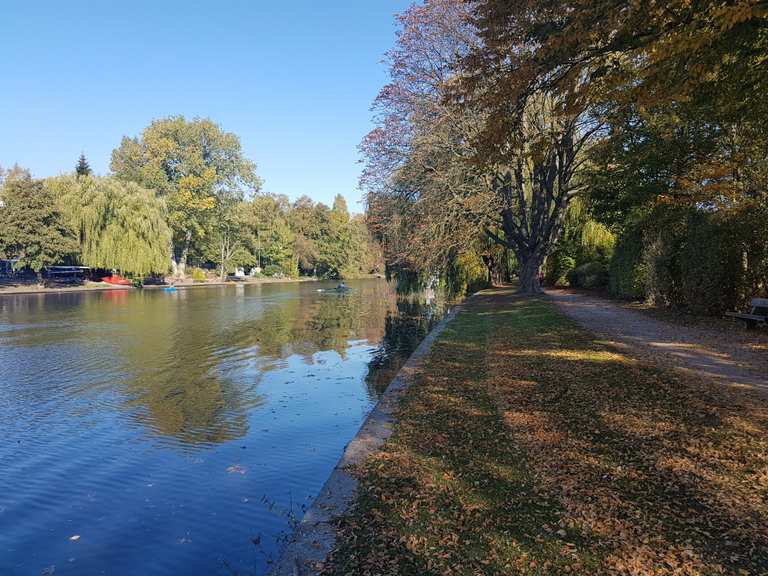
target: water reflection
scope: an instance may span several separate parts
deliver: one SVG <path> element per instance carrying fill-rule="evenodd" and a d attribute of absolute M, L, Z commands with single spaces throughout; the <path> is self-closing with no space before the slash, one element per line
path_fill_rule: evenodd
<path fill-rule="evenodd" d="M 243 573 L 263 573 L 277 550 L 276 537 L 288 528 L 287 520 L 257 504 L 265 500 L 286 508 L 311 500 L 378 395 L 440 314 L 438 306 L 418 298 L 400 299 L 384 281 L 360 281 L 348 293 L 320 292 L 321 283 L 190 289 L 167 294 L 161 291 L 85 293 L 0 297 L 0 416 L 6 440 L 0 444 L 0 574 L 35 574 L 55 564 L 57 575 L 108 572 L 112 574 L 222 574 L 222 559 Z M 68 538 L 74 529 L 84 533 L 76 555 Z M 257 551 L 251 542 L 258 532 L 264 535 Z M 145 559 L 160 557 L 165 561 L 153 565 Z"/>
<path fill-rule="evenodd" d="M 379 347 L 375 350 L 369 363 L 369 368 L 366 378 L 367 386 L 376 394 L 382 394 L 399 369 L 431 329 L 442 316 L 443 308 L 435 303 L 428 304 L 414 296 L 401 298 L 397 300 L 395 313 L 389 311 L 385 319 L 383 336 Z"/>
<path fill-rule="evenodd" d="M 175 437 L 182 443 L 209 443 L 224 442 L 248 434 L 247 412 L 265 401 L 256 389 L 264 373 L 284 365 L 281 361 L 296 354 L 311 366 L 317 352 L 334 351 L 344 360 L 351 342 L 360 342 L 376 347 L 367 377 L 372 392 L 380 393 L 401 361 L 414 348 L 429 328 L 435 309 L 413 298 L 398 298 L 390 286 L 381 282 L 362 283 L 349 293 L 318 292 L 317 285 L 285 285 L 278 291 L 272 286 L 252 286 L 236 291 L 227 288 L 186 290 L 171 295 L 155 292 L 134 293 L 117 291 L 94 294 L 69 293 L 46 297 L 40 295 L 11 297 L 0 300 L 1 345 L 16 347 L 38 358 L 59 347 L 67 347 L 67 359 L 53 359 L 59 382 L 72 391 L 90 396 L 104 389 L 119 390 L 135 419 L 157 433 Z M 34 366 L 32 372 L 11 379 L 24 387 L 47 378 Z"/>

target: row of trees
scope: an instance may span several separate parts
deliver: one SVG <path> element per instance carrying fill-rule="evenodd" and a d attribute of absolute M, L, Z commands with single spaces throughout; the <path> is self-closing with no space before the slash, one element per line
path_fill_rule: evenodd
<path fill-rule="evenodd" d="M 396 47 L 388 54 L 391 80 L 375 101 L 378 125 L 362 143 L 370 225 L 383 242 L 388 263 L 396 273 L 441 274 L 468 254 L 494 267 L 505 258 L 494 257 L 491 242 L 514 254 L 522 292 L 539 292 L 542 272 L 551 280 L 591 284 L 609 281 L 617 293 L 648 297 L 668 305 L 706 302 L 711 312 L 735 305 L 765 288 L 768 277 L 768 230 L 765 223 L 768 144 L 765 121 L 768 101 L 768 4 L 758 0 L 688 2 L 679 0 L 654 4 L 576 0 L 427 0 L 403 13 Z"/>
<path fill-rule="evenodd" d="M 153 121 L 138 138 L 125 138 L 113 152 L 110 177 L 94 177 L 85 157 L 81 156 L 74 173 L 35 181 L 27 171 L 16 168 L 5 174 L 0 191 L 0 255 L 18 260 L 17 267 L 29 267 L 37 271 L 51 264 L 67 262 L 114 270 L 138 277 L 170 271 L 179 278 L 186 275 L 189 262 L 216 265 L 222 277 L 240 267 L 259 267 L 271 275 L 278 273 L 288 276 L 306 274 L 330 277 L 351 276 L 376 272 L 381 265 L 380 250 L 368 234 L 363 216 L 351 217 L 343 197 L 338 194 L 331 208 L 303 196 L 292 204 L 287 197 L 263 193 L 254 164 L 243 156 L 238 138 L 208 120 L 186 121 L 182 116 Z"/>

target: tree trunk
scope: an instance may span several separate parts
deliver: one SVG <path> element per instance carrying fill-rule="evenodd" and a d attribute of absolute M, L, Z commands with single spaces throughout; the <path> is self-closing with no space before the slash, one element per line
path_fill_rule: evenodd
<path fill-rule="evenodd" d="M 225 268 L 226 250 L 226 246 L 224 240 L 222 240 L 220 246 L 220 281 L 225 281 Z"/>
<path fill-rule="evenodd" d="M 487 283 L 489 287 L 493 287 L 496 283 L 494 273 L 495 262 L 492 256 L 488 255 L 482 255 L 481 257 L 487 269 Z"/>
<path fill-rule="evenodd" d="M 169 244 L 171 273 L 173 278 L 178 278 L 178 263 L 175 252 L 175 248 L 172 238 Z"/>
<path fill-rule="evenodd" d="M 487 282 L 489 287 L 495 287 L 503 285 L 505 280 L 500 263 L 500 262 L 491 256 L 482 256 L 483 261 L 486 266 L 488 275 L 487 276 Z"/>
<path fill-rule="evenodd" d="M 180 255 L 179 260 L 177 264 L 177 270 L 176 272 L 177 276 L 183 279 L 186 277 L 186 272 L 187 260 L 190 247 L 192 234 L 191 231 L 186 231 L 185 237 L 184 246 Z"/>
<path fill-rule="evenodd" d="M 541 260 L 539 256 L 535 254 L 528 255 L 518 254 L 519 270 L 518 274 L 519 280 L 519 286 L 517 292 L 521 294 L 539 294 L 543 292 L 540 280 Z"/>

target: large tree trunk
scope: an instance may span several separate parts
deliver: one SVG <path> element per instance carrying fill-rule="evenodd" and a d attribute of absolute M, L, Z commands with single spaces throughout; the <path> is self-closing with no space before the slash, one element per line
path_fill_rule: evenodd
<path fill-rule="evenodd" d="M 499 244 L 514 250 L 518 260 L 519 294 L 538 294 L 542 292 L 540 273 L 544 259 L 557 243 L 561 235 L 569 203 L 585 186 L 573 177 L 583 164 L 580 152 L 591 137 L 600 128 L 599 124 L 580 126 L 580 115 L 567 117 L 558 112 L 556 103 L 545 96 L 542 100 L 533 98 L 520 126 L 521 134 L 516 145 L 510 151 L 511 164 L 496 169 L 489 182 L 490 189 L 501 202 L 499 227 L 505 232 L 501 238 L 493 229 L 485 229 L 488 236 Z"/>
<path fill-rule="evenodd" d="M 497 284 L 495 276 L 495 263 L 494 258 L 490 255 L 482 255 L 481 257 L 487 269 L 488 274 L 487 279 L 488 286 L 492 287 Z"/>
<path fill-rule="evenodd" d="M 540 279 L 541 263 L 541 256 L 535 254 L 518 254 L 519 272 L 518 271 L 519 282 L 518 293 L 523 294 L 539 294 L 543 292 Z"/>

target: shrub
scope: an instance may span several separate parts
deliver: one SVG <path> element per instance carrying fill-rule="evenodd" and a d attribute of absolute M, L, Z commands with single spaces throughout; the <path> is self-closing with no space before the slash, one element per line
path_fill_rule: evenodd
<path fill-rule="evenodd" d="M 199 268 L 192 268 L 190 272 L 190 276 L 194 282 L 207 282 L 207 277 L 206 273 L 203 269 Z"/>
<path fill-rule="evenodd" d="M 646 268 L 643 261 L 643 245 L 642 230 L 638 227 L 633 227 L 627 231 L 619 238 L 609 264 L 609 280 L 608 284 L 609 290 L 613 295 L 624 298 L 641 299 L 646 296 Z"/>
<path fill-rule="evenodd" d="M 756 205 L 742 207 L 737 210 L 714 212 L 695 211 L 689 216 L 685 241 L 681 248 L 680 257 L 681 291 L 682 301 L 690 308 L 698 312 L 717 315 L 744 306 L 751 297 L 765 289 L 768 278 L 768 224 L 765 219 L 768 211 Z"/>
<path fill-rule="evenodd" d="M 766 295 L 768 288 L 768 208 L 755 201 L 730 208 L 706 209 L 702 207 L 673 208 L 668 206 L 660 207 L 623 233 L 618 242 L 610 267 L 610 288 L 612 293 L 622 296 L 638 297 L 644 296 L 655 305 L 687 308 L 697 312 L 718 315 L 728 310 L 743 308 L 754 295 Z"/>
<path fill-rule="evenodd" d="M 680 304 L 698 312 L 717 314 L 733 308 L 736 304 L 738 288 L 741 276 L 742 260 L 738 239 L 718 217 L 712 214 L 699 212 L 690 214 L 687 224 L 686 236 L 680 248 Z"/>
<path fill-rule="evenodd" d="M 584 264 L 575 268 L 569 272 L 567 276 L 569 284 L 574 287 L 591 289 L 600 288 L 606 286 L 608 281 L 608 271 L 604 262 L 596 261 Z"/>
<path fill-rule="evenodd" d="M 488 269 L 480 255 L 473 251 L 466 251 L 457 255 L 447 268 L 441 279 L 443 286 L 450 297 L 455 297 L 470 294 L 488 286 Z"/>
<path fill-rule="evenodd" d="M 680 273 L 679 269 L 680 239 L 676 231 L 655 228 L 645 233 L 642 258 L 644 267 L 646 271 L 646 297 L 653 305 L 668 307 L 680 305 L 683 301 L 680 292 Z"/>
<path fill-rule="evenodd" d="M 563 286 L 568 285 L 568 275 L 576 266 L 576 260 L 563 252 L 558 250 L 551 254 L 547 260 L 545 270 L 545 284 L 552 286 Z"/>
<path fill-rule="evenodd" d="M 289 257 L 281 263 L 280 268 L 284 276 L 291 278 L 298 278 L 299 274 L 298 259 L 293 256 Z"/>
<path fill-rule="evenodd" d="M 280 265 L 271 264 L 264 267 L 263 272 L 264 276 L 271 277 L 283 277 L 283 270 Z"/>
<path fill-rule="evenodd" d="M 741 240 L 743 270 L 742 279 L 737 296 L 738 302 L 737 306 L 745 306 L 753 296 L 768 297 L 768 204 L 755 202 L 755 205 L 742 207 L 742 212 L 739 216 L 739 236 Z"/>

